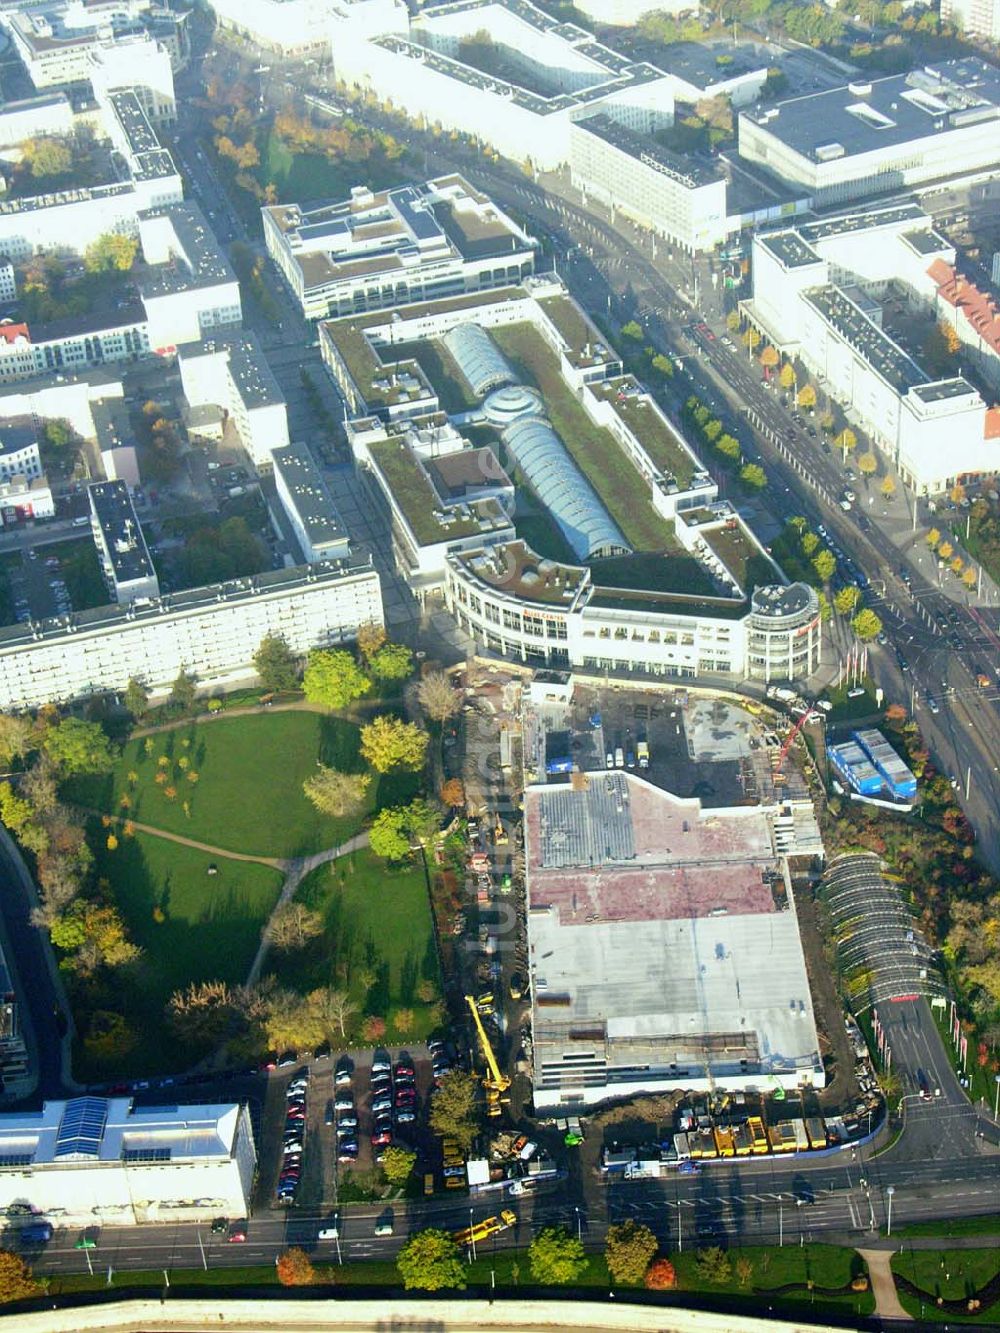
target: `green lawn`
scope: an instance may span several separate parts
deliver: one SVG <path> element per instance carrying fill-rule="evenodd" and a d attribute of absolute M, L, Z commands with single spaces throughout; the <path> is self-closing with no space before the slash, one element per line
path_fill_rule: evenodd
<path fill-rule="evenodd" d="M 312 712 L 274 712 L 189 725 L 151 736 L 152 748 L 148 754 L 144 738 L 128 742 L 112 775 L 71 781 L 64 790 L 68 800 L 104 811 L 119 812 L 122 795 L 129 795 L 133 819 L 215 846 L 256 855 L 278 857 L 300 855 L 337 845 L 357 830 L 360 820 L 337 820 L 318 814 L 302 792 L 302 782 L 315 768 L 317 760 L 341 769 L 358 770 L 359 730 L 352 722 Z M 169 781 L 163 788 L 155 783 L 160 757 L 166 757 Z M 188 781 L 181 760 L 199 776 L 196 785 Z M 177 791 L 172 801 L 164 793 L 171 784 Z M 129 771 L 138 775 L 134 787 L 128 780 Z M 386 800 L 385 781 L 377 794 Z M 184 813 L 183 802 L 189 802 L 190 815 Z"/>
<path fill-rule="evenodd" d="M 587 477 L 628 540 L 638 550 L 653 551 L 671 549 L 675 544 L 672 525 L 663 520 L 653 509 L 648 486 L 610 433 L 594 424 L 563 380 L 555 355 L 531 324 L 521 323 L 491 329 L 491 334 L 512 363 L 523 372 L 525 380 L 536 384 L 545 399 L 546 411 L 554 428 L 582 471 Z"/>
<path fill-rule="evenodd" d="M 995 1236 L 1000 1234 L 1000 1214 L 994 1213 L 975 1217 L 962 1217 L 944 1220 L 934 1219 L 908 1224 L 893 1228 L 893 1232 L 901 1237 L 931 1236 L 943 1238 L 957 1236 L 984 1235 Z"/>
<path fill-rule="evenodd" d="M 762 1303 L 773 1305 L 778 1312 L 788 1313 L 791 1308 L 821 1316 L 824 1310 L 861 1315 L 870 1314 L 875 1306 L 870 1292 L 835 1298 L 804 1290 L 780 1296 L 770 1292 L 769 1287 L 805 1281 L 806 1265 L 819 1288 L 823 1276 L 850 1279 L 855 1251 L 814 1244 L 801 1250 L 797 1247 L 767 1250 L 771 1258 L 768 1275 L 780 1274 L 781 1282 L 757 1283 L 756 1270 L 764 1251 L 752 1248 L 731 1251 L 732 1260 L 743 1253 L 755 1263 L 755 1274 L 745 1288 L 736 1281 L 728 1286 L 706 1286 L 694 1279 L 694 1254 L 670 1255 L 681 1279 L 676 1293 L 664 1293 L 665 1301 L 683 1303 L 685 1290 L 746 1300 L 748 1314 L 759 1314 Z M 530 1287 L 532 1280 L 527 1251 L 504 1250 L 490 1255 L 483 1246 L 474 1263 L 465 1266 L 468 1287 L 489 1288 L 492 1276 L 498 1289 Z M 328 1281 L 338 1286 L 374 1286 L 397 1287 L 401 1285 L 395 1263 L 388 1260 L 362 1260 L 338 1266 L 316 1262 L 317 1285 Z M 175 1288 L 187 1285 L 274 1285 L 274 1265 L 249 1268 L 174 1269 L 170 1279 Z M 50 1282 L 53 1295 L 105 1288 L 106 1274 L 102 1271 L 91 1277 L 87 1274 L 55 1275 Z M 603 1254 L 590 1254 L 587 1271 L 574 1283 L 575 1287 L 608 1290 L 610 1281 Z M 135 1273 L 119 1269 L 114 1274 L 116 1287 L 162 1285 L 162 1271 Z M 631 1288 L 617 1287 L 618 1298 L 627 1300 Z M 347 1227 L 352 1228 L 348 1212 Z"/>
<path fill-rule="evenodd" d="M 303 881 L 296 898 L 323 913 L 326 933 L 306 948 L 284 958 L 274 953 L 270 958 L 281 983 L 302 992 L 324 985 L 346 983 L 362 1015 L 374 1014 L 387 1019 L 390 1035 L 411 1040 L 428 1035 L 432 1027 L 431 1014 L 415 993 L 421 981 L 431 981 L 439 990 L 440 982 L 428 894 L 422 865 L 419 861 L 392 868 L 365 849 L 317 869 Z M 408 1032 L 397 1032 L 392 1019 L 399 1008 L 414 1010 L 414 1025 Z"/>
<path fill-rule="evenodd" d="M 928 1296 L 922 1310 L 920 1299 L 905 1291 L 900 1291 L 900 1299 L 910 1312 L 931 1319 L 963 1319 L 962 1315 L 948 1311 L 946 1316 L 935 1306 L 938 1296 L 947 1301 L 965 1301 L 980 1291 L 1000 1275 L 1000 1249 L 912 1250 L 904 1247 L 904 1251 L 893 1255 L 891 1262 L 893 1272 L 907 1279 Z M 996 1301 L 992 1305 L 968 1316 L 967 1322 L 995 1323 L 1000 1307 Z"/>
<path fill-rule="evenodd" d="M 704 1284 L 697 1274 L 697 1250 L 671 1255 L 678 1277 L 678 1291 L 697 1290 L 729 1295 L 745 1295 L 760 1307 L 762 1302 L 778 1305 L 814 1306 L 818 1313 L 825 1308 L 839 1307 L 858 1314 L 868 1314 L 875 1308 L 871 1291 L 857 1293 L 846 1290 L 854 1276 L 865 1271 L 864 1264 L 852 1249 L 822 1244 L 811 1244 L 806 1246 L 788 1245 L 781 1247 L 743 1247 L 730 1251 L 732 1275 L 728 1284 Z M 752 1271 L 745 1286 L 741 1285 L 735 1262 L 741 1256 L 751 1261 Z M 801 1290 L 785 1292 L 778 1290 L 787 1286 L 799 1286 Z M 807 1285 L 812 1280 L 815 1290 L 809 1291 Z M 836 1290 L 832 1296 L 820 1289 Z"/>
<path fill-rule="evenodd" d="M 352 188 L 362 182 L 377 190 L 394 183 L 400 178 L 400 172 L 377 158 L 360 165 L 350 161 L 332 162 L 320 153 L 293 153 L 272 130 L 261 150 L 261 163 L 254 173 L 262 185 L 274 181 L 280 200 L 294 200 L 305 205 L 316 201 L 347 198 Z"/>
<path fill-rule="evenodd" d="M 137 1049 L 114 1066 L 116 1074 L 167 1072 L 189 1066 L 190 1055 L 172 1044 L 164 1028 L 163 1011 L 170 994 L 192 981 L 219 979 L 238 984 L 244 980 L 259 944 L 261 929 L 276 902 L 282 882 L 281 872 L 261 865 L 218 858 L 150 834 L 120 835 L 117 850 L 107 851 L 104 830 L 98 827 L 91 841 L 96 850 L 96 877 L 109 880 L 113 896 L 124 916 L 131 937 L 144 951 L 135 970 L 111 981 L 117 992 L 104 1007 L 121 1008 L 142 1038 Z M 156 907 L 164 913 L 162 922 L 153 918 Z M 207 873 L 211 863 L 218 867 L 215 876 Z M 75 1065 L 77 1075 L 87 1071 Z"/>

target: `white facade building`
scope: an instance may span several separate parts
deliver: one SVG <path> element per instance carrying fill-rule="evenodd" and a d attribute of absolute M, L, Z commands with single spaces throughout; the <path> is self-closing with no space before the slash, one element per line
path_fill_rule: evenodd
<path fill-rule="evenodd" d="M 597 110 L 645 134 L 672 124 L 674 100 L 670 78 L 654 66 L 627 58 L 598 43 L 586 29 L 550 17 L 525 0 L 457 0 L 421 10 L 411 21 L 408 33 L 393 31 L 374 37 L 363 36 L 345 24 L 335 32 L 333 59 L 337 79 L 391 101 L 410 117 L 480 138 L 506 156 L 545 169 L 555 169 L 569 160 L 571 122 Z M 506 75 L 487 74 L 461 60 L 462 43 L 486 31 Z"/>
<path fill-rule="evenodd" d="M 92 405 L 99 399 L 122 400 L 123 390 L 121 382 L 108 372 L 91 370 L 85 374 L 40 377 L 27 384 L 0 386 L 0 420 L 21 418 L 40 423 L 51 420 L 64 420 L 79 436 L 92 438 L 95 433 Z"/>
<path fill-rule="evenodd" d="M 55 517 L 55 507 L 50 485 L 43 474 L 30 479 L 24 476 L 14 476 L 9 480 L 0 482 L 0 512 L 5 526 L 29 519 L 41 519 Z"/>
<path fill-rule="evenodd" d="M 570 131 L 570 168 L 572 183 L 585 194 L 690 252 L 709 250 L 722 242 L 728 233 L 727 212 L 727 184 L 722 172 L 665 149 L 653 139 L 641 137 L 601 114 L 574 122 Z"/>
<path fill-rule="evenodd" d="M 330 41 L 330 0 L 210 0 L 210 7 L 220 27 L 237 34 L 255 45 L 286 57 L 300 55 L 320 50 Z"/>
<path fill-rule="evenodd" d="M 170 1106 L 135 1106 L 130 1098 L 83 1096 L 66 1101 L 46 1102 L 41 1110 L 0 1114 L 0 1210 L 27 1204 L 32 1213 L 24 1221 L 47 1220 L 54 1228 L 163 1222 L 207 1222 L 220 1215 L 241 1218 L 248 1214 L 256 1167 L 257 1155 L 248 1107 L 237 1104 L 201 1104 Z"/>
<path fill-rule="evenodd" d="M 667 46 L 657 58 L 659 65 L 671 77 L 675 99 L 687 103 L 719 97 L 726 97 L 734 108 L 745 106 L 758 100 L 767 80 L 769 59 L 767 50 L 750 43 L 736 45 L 731 42 L 677 42 Z"/>
<path fill-rule="evenodd" d="M 183 185 L 169 153 L 162 148 L 136 94 L 128 90 L 109 93 L 101 98 L 101 114 L 106 131 L 129 171 L 128 179 L 89 188 L 80 188 L 0 201 L 0 252 L 17 261 L 48 251 L 83 253 L 97 238 L 112 231 L 137 235 L 139 213 L 183 202 Z"/>
<path fill-rule="evenodd" d="M 289 444 L 287 416 L 285 400 L 256 340 L 251 334 L 244 333 L 183 345 L 178 350 L 178 361 L 185 398 L 190 407 L 209 405 L 217 406 L 230 416 L 251 459 L 257 468 L 270 469 L 272 452 Z"/>
<path fill-rule="evenodd" d="M 238 280 L 199 207 L 189 201 L 139 218 L 139 238 L 144 260 L 154 268 L 138 282 L 147 322 L 148 346 L 159 353 L 174 350 L 178 344 L 198 341 L 215 333 L 241 326 L 242 312 Z"/>
<path fill-rule="evenodd" d="M 322 318 L 517 283 L 534 271 L 534 243 L 526 232 L 486 196 L 472 189 L 461 176 L 449 176 L 419 186 L 409 185 L 378 192 L 356 188 L 349 200 L 304 211 L 295 203 L 262 208 L 263 231 L 269 254 L 300 303 L 306 318 Z"/>
<path fill-rule="evenodd" d="M 87 73 L 94 92 L 99 101 L 112 92 L 127 89 L 134 91 L 147 116 L 153 124 L 168 124 L 176 121 L 176 106 L 171 56 L 166 46 L 145 33 L 121 36 L 114 41 L 101 43 L 89 55 Z"/>
<path fill-rule="evenodd" d="M 942 21 L 955 24 L 962 32 L 968 36 L 994 43 L 1000 42 L 1000 0 L 942 0 L 941 9 Z"/>
<path fill-rule="evenodd" d="M 0 415 L 0 481 L 9 482 L 16 478 L 31 480 L 41 478 L 42 468 L 38 439 L 39 430 L 32 415 Z"/>
<path fill-rule="evenodd" d="M 71 132 L 74 122 L 74 116 L 71 104 L 65 94 L 60 92 L 6 103 L 0 110 L 0 149 L 18 145 L 31 138 L 43 136 L 64 136 Z"/>
<path fill-rule="evenodd" d="M 193 674 L 202 690 L 229 689 L 256 676 L 252 658 L 266 634 L 281 635 L 296 654 L 351 641 L 361 623 L 383 621 L 379 576 L 373 568 L 318 564 L 283 570 L 172 594 L 144 605 L 102 607 L 64 619 L 0 628 L 0 708 L 16 711 L 119 689 L 133 676 L 154 694 L 167 695 L 180 670 Z"/>
<path fill-rule="evenodd" d="M 806 679 L 818 667 L 821 632 L 816 592 L 800 583 L 784 587 L 778 570 L 728 503 L 717 501 L 717 489 L 693 452 L 641 385 L 627 375 L 559 283 L 542 276 L 523 289 L 505 290 L 320 325 L 322 355 L 354 415 L 346 428 L 360 474 L 390 519 L 396 566 L 420 601 L 441 596 L 459 625 L 489 651 L 534 665 L 581 666 L 594 671 L 688 678 L 702 675 L 762 679 Z M 557 357 L 560 373 L 594 427 L 607 432 L 607 450 L 621 450 L 621 468 L 634 468 L 646 483 L 651 510 L 673 524 L 677 541 L 700 565 L 712 594 L 672 594 L 604 584 L 585 563 L 570 565 L 543 559 L 517 538 L 501 494 L 457 493 L 442 484 L 437 465 L 469 450 L 460 427 L 483 419 L 494 426 L 511 449 L 511 424 L 544 424 L 545 403 L 538 391 L 503 374 L 503 362 L 481 362 L 486 393 L 482 408 L 448 421 L 417 363 L 394 358 L 393 344 L 448 337 L 468 324 L 486 330 L 530 323 Z M 601 529 L 602 517 L 567 482 L 549 433 L 534 433 L 551 471 L 540 468 L 531 486 L 567 536 Z M 461 366 L 460 348 L 451 340 L 445 344 Z"/>
<path fill-rule="evenodd" d="M 787 184 L 807 190 L 817 206 L 829 206 L 930 181 L 996 167 L 1000 125 L 1000 70 L 977 57 L 964 57 L 902 74 L 802 96 L 740 114 L 738 134 L 740 156 L 761 166 Z"/>
<path fill-rule="evenodd" d="M 5 257 L 0 256 L 0 302 L 15 301 L 17 293 L 16 278 L 13 265 L 10 260 Z"/>
<path fill-rule="evenodd" d="M 939 494 L 964 475 L 1000 471 L 997 417 L 972 386 L 959 376 L 935 382 L 870 316 L 851 292 L 858 288 L 871 295 L 882 294 L 892 279 L 905 285 L 916 307 L 933 313 L 937 296 L 936 268 L 953 249 L 931 229 L 931 220 L 914 205 L 901 205 L 755 235 L 753 242 L 753 297 L 742 305 L 745 314 L 783 354 L 798 356 L 892 459 L 904 481 L 921 494 Z"/>

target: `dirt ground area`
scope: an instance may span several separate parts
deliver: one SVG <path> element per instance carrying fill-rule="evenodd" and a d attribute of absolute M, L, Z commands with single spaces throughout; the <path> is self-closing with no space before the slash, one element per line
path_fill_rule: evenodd
<path fill-rule="evenodd" d="M 845 1108 L 856 1101 L 860 1092 L 855 1075 L 855 1057 L 845 1028 L 843 1008 L 830 967 L 825 956 L 822 933 L 822 920 L 812 891 L 800 882 L 794 887 L 796 909 L 822 1055 L 827 1073 L 827 1086 L 818 1096 L 823 1109 Z"/>

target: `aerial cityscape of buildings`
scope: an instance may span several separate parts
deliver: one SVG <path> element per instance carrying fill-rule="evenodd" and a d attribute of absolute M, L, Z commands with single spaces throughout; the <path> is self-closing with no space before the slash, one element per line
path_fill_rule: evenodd
<path fill-rule="evenodd" d="M 943 0 L 939 16 L 962 34 L 881 67 L 860 49 L 893 15 L 841 18 L 859 46 L 816 51 L 775 24 L 703 14 L 704 40 L 689 40 L 693 16 L 679 4 L 585 0 L 567 12 L 527 0 L 215 0 L 186 12 L 152 0 L 0 0 L 0 759 L 0 862 L 0 1207 L 8 1246 L 42 1274 L 113 1281 L 119 1269 L 174 1271 L 244 1263 L 247 1281 L 321 1288 L 328 1263 L 404 1256 L 425 1227 L 470 1284 L 479 1241 L 526 1253 L 533 1283 L 551 1283 L 531 1251 L 540 1234 L 609 1254 L 643 1183 L 655 1253 L 674 1254 L 688 1290 L 742 1245 L 800 1249 L 781 1301 L 836 1297 L 838 1317 L 885 1317 L 895 1260 L 886 1246 L 820 1279 L 815 1241 L 893 1237 L 893 1197 L 918 1226 L 994 1211 L 1000 1134 L 994 941 L 1000 626 L 995 582 L 1000 493 L 1000 2 Z M 744 1310 L 773 1313 L 758 1256 L 716 1284 Z M 994 1271 L 933 1307 L 960 1318 L 997 1285 Z M 930 1299 L 914 1275 L 900 1299 Z M 115 948 L 128 982 L 109 983 Z"/>

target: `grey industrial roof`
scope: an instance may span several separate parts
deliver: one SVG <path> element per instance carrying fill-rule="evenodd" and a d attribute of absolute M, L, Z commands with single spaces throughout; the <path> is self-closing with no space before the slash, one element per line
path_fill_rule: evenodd
<path fill-rule="evenodd" d="M 18 453 L 38 442 L 39 432 L 32 415 L 24 415 L 0 417 L 0 456 Z"/>
<path fill-rule="evenodd" d="M 768 63 L 767 54 L 759 55 L 755 46 L 737 46 L 728 41 L 724 43 L 679 42 L 655 47 L 655 64 L 666 71 L 703 90 L 712 85 L 740 77 L 753 71 L 766 71 Z"/>
<path fill-rule="evenodd" d="M 742 112 L 741 119 L 763 126 L 773 136 L 803 156 L 820 161 L 881 150 L 934 135 L 950 133 L 983 120 L 1000 119 L 1000 70 L 977 57 L 965 57 L 867 83 L 859 82 Z"/>
<path fill-rule="evenodd" d="M 94 484 L 88 488 L 92 509 L 102 533 L 107 555 L 113 567 L 116 581 L 120 584 L 155 577 L 155 573 L 125 481 L 118 479 Z"/>
<path fill-rule="evenodd" d="M 272 458 L 276 472 L 280 473 L 311 543 L 316 547 L 331 543 L 346 544 L 348 539 L 347 530 L 333 502 L 319 469 L 307 447 L 300 442 L 293 442 L 286 446 L 272 451 Z"/>
<path fill-rule="evenodd" d="M 514 422 L 503 431 L 502 439 L 538 497 L 551 514 L 579 560 L 619 553 L 630 553 L 631 548 L 550 424 L 540 417 L 524 417 Z"/>
<path fill-rule="evenodd" d="M 517 376 L 492 338 L 480 325 L 471 322 L 459 323 L 444 335 L 443 340 L 473 392 L 481 400 L 491 389 L 516 383 Z"/>
<path fill-rule="evenodd" d="M 194 361 L 203 356 L 226 355 L 230 375 L 247 409 L 285 402 L 279 385 L 267 363 L 259 343 L 254 335 L 246 330 L 228 335 L 219 335 L 197 342 L 183 344 L 177 352 L 181 361 Z"/>
<path fill-rule="evenodd" d="M 182 291 L 236 281 L 236 275 L 221 249 L 217 240 L 199 206 L 190 201 L 143 213 L 142 218 L 169 217 L 176 240 L 172 260 L 167 263 L 152 265 L 142 276 L 139 284 L 143 298 L 152 298 L 174 294 Z"/>
<path fill-rule="evenodd" d="M 539 860 L 543 868 L 608 865 L 633 859 L 637 855 L 628 803 L 628 783 L 624 773 L 610 772 L 604 778 L 590 783 L 584 795 L 567 786 L 547 789 L 539 799 Z"/>
<path fill-rule="evenodd" d="M 805 298 L 823 317 L 826 321 L 851 347 L 855 349 L 880 376 L 898 392 L 902 393 L 927 381 L 927 376 L 890 336 L 877 325 L 847 297 L 842 289 L 832 284 L 803 293 Z"/>
<path fill-rule="evenodd" d="M 821 263 L 820 257 L 802 237 L 797 230 L 789 229 L 775 232 L 762 234 L 759 238 L 761 244 L 773 254 L 787 269 Z"/>
<path fill-rule="evenodd" d="M 906 222 L 928 226 L 931 219 L 917 203 L 905 203 L 886 207 L 871 207 L 858 209 L 837 216 L 799 224 L 796 229 L 803 238 L 811 244 L 835 237 L 868 231 L 876 227 L 894 225 Z"/>

